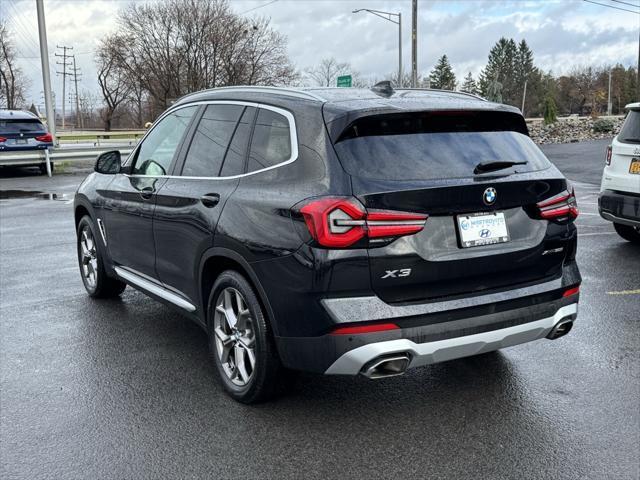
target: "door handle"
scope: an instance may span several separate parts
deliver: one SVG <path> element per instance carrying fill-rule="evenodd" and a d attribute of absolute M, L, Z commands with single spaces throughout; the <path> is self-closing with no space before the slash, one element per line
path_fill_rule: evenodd
<path fill-rule="evenodd" d="M 153 187 L 149 187 L 149 186 L 140 190 L 140 195 L 145 199 L 150 199 L 155 192 L 155 190 Z"/>
<path fill-rule="evenodd" d="M 212 194 L 207 194 L 200 197 L 200 200 L 203 205 L 208 208 L 212 208 L 214 207 L 219 203 L 220 199 L 220 195 L 215 193 L 210 193 Z"/>

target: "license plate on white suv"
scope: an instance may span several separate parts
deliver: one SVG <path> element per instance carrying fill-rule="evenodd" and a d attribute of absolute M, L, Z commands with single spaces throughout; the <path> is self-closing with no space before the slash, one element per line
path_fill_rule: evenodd
<path fill-rule="evenodd" d="M 503 212 L 488 213 L 479 213 L 457 216 L 458 228 L 460 233 L 461 243 L 463 248 L 494 244 L 507 242 L 510 240 L 505 217 Z"/>

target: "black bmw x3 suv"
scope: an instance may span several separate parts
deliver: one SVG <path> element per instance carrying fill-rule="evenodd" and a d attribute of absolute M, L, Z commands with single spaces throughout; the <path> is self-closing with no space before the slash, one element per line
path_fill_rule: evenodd
<path fill-rule="evenodd" d="M 574 193 L 566 180 L 529 138 L 526 124 L 518 109 L 461 93 L 430 90 L 394 90 L 385 84 L 372 89 L 286 89 L 262 87 L 234 87 L 201 91 L 178 100 L 155 123 L 126 161 L 116 151 L 100 155 L 94 172 L 80 185 L 75 198 L 78 256 L 83 283 L 91 297 L 118 296 L 128 284 L 184 313 L 205 328 L 221 382 L 233 398 L 248 403 L 264 400 L 281 390 L 290 370 L 380 378 L 403 373 L 406 369 L 486 352 L 542 338 L 557 338 L 567 333 L 576 319 L 581 278 L 575 260 L 577 232 L 573 221 L 578 214 Z"/>

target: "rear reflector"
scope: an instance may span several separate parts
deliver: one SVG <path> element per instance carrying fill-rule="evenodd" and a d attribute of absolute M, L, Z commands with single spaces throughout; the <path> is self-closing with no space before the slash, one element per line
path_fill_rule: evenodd
<path fill-rule="evenodd" d="M 373 324 L 357 326 L 338 327 L 334 329 L 331 333 L 331 335 L 346 335 L 359 334 L 372 333 L 399 329 L 398 325 L 391 323 L 382 323 L 380 324 Z"/>
<path fill-rule="evenodd" d="M 563 294 L 563 297 L 567 297 L 578 294 L 579 293 L 580 287 L 578 286 L 566 290 Z"/>
<path fill-rule="evenodd" d="M 607 148 L 606 155 L 606 166 L 608 166 L 611 164 L 612 154 L 612 147 L 610 144 Z"/>

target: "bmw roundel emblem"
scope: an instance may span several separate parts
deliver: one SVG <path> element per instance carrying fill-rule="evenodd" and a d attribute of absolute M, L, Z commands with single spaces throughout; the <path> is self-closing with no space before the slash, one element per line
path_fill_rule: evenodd
<path fill-rule="evenodd" d="M 497 198 L 497 193 L 495 188 L 491 187 L 485 190 L 483 196 L 483 200 L 486 205 L 493 205 L 495 202 Z"/>

